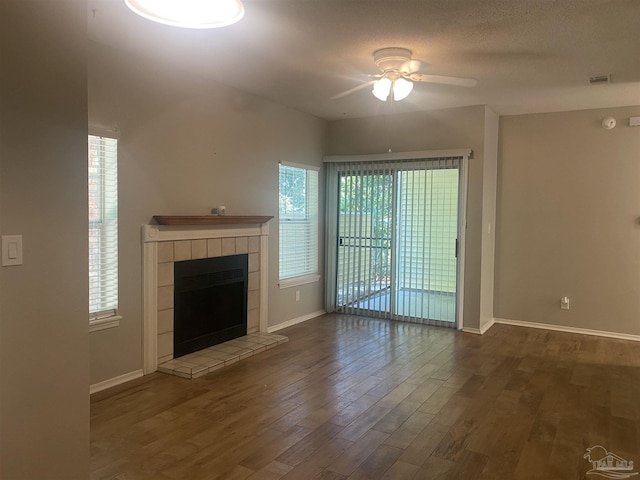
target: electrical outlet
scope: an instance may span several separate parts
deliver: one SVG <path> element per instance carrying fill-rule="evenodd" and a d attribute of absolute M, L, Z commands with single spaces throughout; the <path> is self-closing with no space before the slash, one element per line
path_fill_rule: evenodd
<path fill-rule="evenodd" d="M 296 290 L 295 294 L 295 298 L 296 302 L 300 301 L 300 291 L 298 290 Z"/>
<path fill-rule="evenodd" d="M 569 310 L 570 308 L 570 300 L 569 298 L 565 296 L 560 299 L 560 308 L 564 310 Z"/>

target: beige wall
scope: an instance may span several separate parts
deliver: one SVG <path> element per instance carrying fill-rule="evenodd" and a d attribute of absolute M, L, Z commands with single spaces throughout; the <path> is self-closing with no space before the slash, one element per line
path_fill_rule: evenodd
<path fill-rule="evenodd" d="M 180 71 L 130 56 L 106 47 L 91 45 L 89 59 L 89 122 L 91 126 L 119 129 L 119 244 L 120 312 L 124 318 L 118 328 L 91 333 L 91 383 L 95 384 L 142 368 L 142 303 L 140 226 L 149 222 L 153 214 L 208 214 L 215 205 L 225 205 L 229 215 L 273 215 L 269 239 L 269 326 L 323 310 L 322 282 L 281 290 L 277 287 L 278 279 L 278 161 L 286 161 L 321 166 L 326 123 L 316 118 Z M 300 301 L 295 302 L 295 290 L 301 290 Z"/>
<path fill-rule="evenodd" d="M 474 155 L 469 164 L 466 247 L 464 318 L 464 327 L 476 330 L 480 329 L 480 303 L 481 295 L 480 282 L 482 261 L 483 183 L 484 158 L 487 153 L 495 155 L 495 148 L 485 150 L 485 142 L 497 134 L 497 122 L 492 119 L 496 116 L 483 106 L 468 107 L 361 119 L 347 119 L 329 122 L 327 145 L 326 149 L 328 155 L 349 155 L 386 153 L 390 147 L 395 152 L 425 150 L 472 148 Z M 489 207 L 490 198 L 484 201 Z M 493 265 L 487 265 L 487 269 L 491 270 Z M 487 129 L 493 129 L 491 133 L 487 133 Z"/>
<path fill-rule="evenodd" d="M 638 335 L 640 330 L 640 128 L 627 127 L 629 116 L 640 116 L 640 106 L 631 107 L 519 116 L 509 116 L 501 118 L 500 161 L 498 195 L 498 226 L 496 234 L 496 269 L 495 316 L 499 318 Z M 601 120 L 608 115 L 617 118 L 618 126 L 612 130 L 603 130 Z M 570 296 L 571 308 L 567 311 L 559 309 L 561 296 Z"/>
<path fill-rule="evenodd" d="M 87 173 L 86 2 L 82 0 L 55 2 L 32 0 L 5 0 L 0 3 L 0 231 L 2 235 L 23 235 L 24 265 L 0 268 L 0 479 L 88 479 L 89 431 L 89 396 L 87 222 Z"/>

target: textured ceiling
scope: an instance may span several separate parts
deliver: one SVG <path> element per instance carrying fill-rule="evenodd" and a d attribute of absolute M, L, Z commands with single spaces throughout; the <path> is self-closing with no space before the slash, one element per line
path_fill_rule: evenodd
<path fill-rule="evenodd" d="M 640 105 L 640 0 L 244 0 L 246 15 L 238 24 L 214 30 L 190 30 L 160 25 L 138 17 L 127 9 L 122 0 L 89 0 L 88 27 L 91 40 L 169 64 L 325 119 L 372 116 L 380 114 L 486 104 L 500 114 L 512 114 L 633 105 Z M 426 62 L 424 73 L 470 77 L 479 80 L 474 88 L 419 83 L 407 99 L 400 102 L 380 102 L 365 88 L 341 99 L 331 100 L 332 96 L 369 80 L 367 74 L 379 73 L 371 58 L 374 51 L 386 47 L 403 47 L 412 50 L 413 57 Z M 598 74 L 612 74 L 612 84 L 591 86 L 587 78 Z"/>

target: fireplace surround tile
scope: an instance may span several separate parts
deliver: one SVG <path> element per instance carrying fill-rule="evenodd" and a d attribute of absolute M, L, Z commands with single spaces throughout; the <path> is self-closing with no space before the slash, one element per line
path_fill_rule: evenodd
<path fill-rule="evenodd" d="M 251 253 L 258 253 L 260 250 L 260 237 L 258 236 L 250 236 L 252 237 L 248 237 L 248 252 Z"/>
<path fill-rule="evenodd" d="M 174 285 L 174 262 L 167 262 L 163 263 L 158 263 L 158 287 L 166 286 Z"/>
<path fill-rule="evenodd" d="M 173 283 L 172 285 L 162 286 L 158 286 L 157 301 L 157 305 L 158 311 L 168 309 L 172 309 L 174 305 L 174 288 Z"/>
<path fill-rule="evenodd" d="M 170 262 L 174 261 L 174 241 L 167 241 L 158 243 L 157 248 L 157 259 L 158 263 Z"/>
<path fill-rule="evenodd" d="M 247 311 L 259 308 L 259 302 L 260 300 L 259 295 L 259 291 L 255 290 L 250 290 L 252 291 L 248 291 L 248 296 L 247 307 Z"/>
<path fill-rule="evenodd" d="M 248 289 L 249 291 L 260 290 L 260 272 L 250 272 L 248 275 Z"/>
<path fill-rule="evenodd" d="M 204 258 L 211 257 L 210 253 L 221 253 L 217 256 L 223 256 L 232 251 L 237 254 L 238 248 L 248 250 L 249 242 L 247 237 L 231 237 L 219 239 L 210 239 L 164 242 L 159 243 L 159 246 L 170 242 L 173 246 L 173 260 L 157 264 L 157 330 L 159 335 L 158 358 L 165 358 L 173 353 L 173 349 L 169 350 L 166 346 L 168 336 L 173 342 L 174 288 L 174 269 L 175 263 L 188 256 L 193 258 L 193 252 L 204 253 L 202 247 L 206 247 L 207 254 Z M 248 264 L 249 272 L 248 276 L 247 309 L 247 333 L 254 333 L 259 331 L 260 323 L 260 253 L 249 253 L 248 258 Z M 168 249 L 164 247 L 165 259 L 170 257 L 167 253 Z M 159 347 L 162 341 L 163 348 Z M 159 340 L 162 335 L 164 340 Z"/>
<path fill-rule="evenodd" d="M 207 243 L 206 239 L 199 239 L 197 240 L 193 240 L 191 246 L 191 252 L 192 250 L 191 257 L 193 259 L 200 259 L 207 258 Z"/>
<path fill-rule="evenodd" d="M 214 239 L 208 239 L 207 242 L 208 253 L 208 257 L 217 257 L 222 256 L 222 242 L 220 238 Z"/>
<path fill-rule="evenodd" d="M 173 331 L 167 332 L 158 335 L 158 353 L 159 357 L 164 357 L 169 355 L 173 355 Z"/>
<path fill-rule="evenodd" d="M 226 238 L 222 238 L 222 256 L 236 255 L 236 241 L 235 237 L 228 237 Z"/>
<path fill-rule="evenodd" d="M 250 273 L 259 271 L 260 267 L 260 254 L 258 253 L 249 253 L 248 258 L 248 272 Z"/>
<path fill-rule="evenodd" d="M 253 333 L 259 331 L 259 321 L 260 309 L 256 308 L 247 311 L 247 333 Z"/>
<path fill-rule="evenodd" d="M 268 298 L 266 290 L 268 274 L 267 269 L 268 236 L 269 230 L 267 223 L 252 223 L 242 224 L 243 217 L 239 217 L 238 225 L 143 225 L 142 230 L 144 285 L 143 325 L 144 367 L 145 374 L 158 370 L 160 365 L 173 360 L 173 294 L 174 284 L 173 271 L 175 262 L 197 258 L 207 258 L 247 253 L 250 266 L 248 274 L 247 323 L 247 335 L 258 335 L 254 340 L 254 349 L 242 349 L 241 354 L 246 356 L 258 349 L 270 348 L 278 344 L 272 340 L 269 342 L 259 335 L 266 335 Z M 220 368 L 222 359 L 226 364 L 240 360 L 240 352 L 230 358 L 220 358 L 221 352 L 210 352 L 205 349 L 194 353 L 211 359 L 215 364 L 205 366 L 209 369 Z M 203 372 L 199 370 L 190 372 L 190 378 Z M 186 376 L 186 370 L 177 370 L 182 376 Z"/>
<path fill-rule="evenodd" d="M 235 242 L 236 242 L 235 249 L 236 254 L 245 254 L 249 253 L 248 250 L 248 237 L 236 237 Z"/>
<path fill-rule="evenodd" d="M 158 333 L 160 334 L 174 331 L 173 330 L 174 309 L 168 309 L 164 310 L 158 312 Z"/>
<path fill-rule="evenodd" d="M 181 261 L 188 260 L 192 259 L 192 253 L 191 249 L 192 245 L 192 240 L 183 240 L 179 241 L 174 241 L 174 261 Z"/>

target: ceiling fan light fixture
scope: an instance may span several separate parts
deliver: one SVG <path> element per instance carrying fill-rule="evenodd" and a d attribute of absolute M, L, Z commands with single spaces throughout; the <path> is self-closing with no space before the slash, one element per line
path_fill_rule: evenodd
<path fill-rule="evenodd" d="M 398 101 L 402 100 L 410 94 L 414 86 L 412 82 L 401 77 L 392 79 L 386 76 L 374 83 L 372 92 L 375 97 L 382 101 L 386 101 L 393 90 L 393 100 Z"/>
<path fill-rule="evenodd" d="M 238 22 L 244 15 L 244 7 L 241 0 L 125 0 L 126 5 L 136 14 L 153 21 L 168 25 L 186 28 L 203 29 L 223 27 Z"/>
<path fill-rule="evenodd" d="M 394 100 L 398 101 L 402 100 L 408 96 L 411 92 L 413 88 L 414 84 L 410 81 L 400 77 L 393 82 L 393 96 Z"/>
<path fill-rule="evenodd" d="M 390 93 L 392 85 L 392 81 L 386 77 L 384 77 L 374 83 L 372 91 L 373 95 L 377 98 L 382 101 L 386 101 Z"/>

